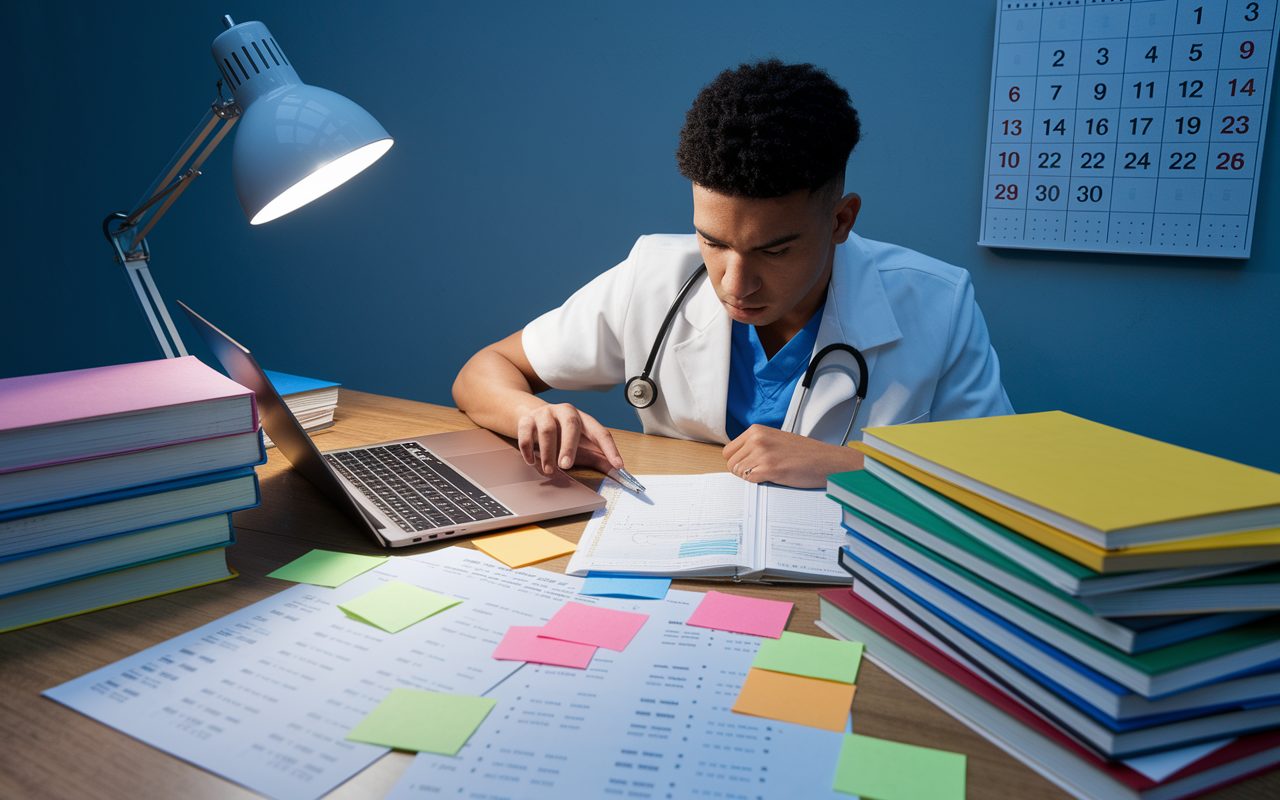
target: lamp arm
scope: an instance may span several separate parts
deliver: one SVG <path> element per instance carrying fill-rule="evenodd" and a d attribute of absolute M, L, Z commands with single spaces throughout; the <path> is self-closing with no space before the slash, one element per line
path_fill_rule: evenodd
<path fill-rule="evenodd" d="M 148 320 L 160 350 L 166 358 L 188 355 L 165 304 L 149 272 L 150 253 L 145 238 L 159 220 L 200 173 L 199 168 L 225 137 L 240 115 L 241 109 L 234 101 L 222 99 L 220 81 L 218 81 L 219 99 L 214 102 L 170 163 L 148 190 L 137 207 L 129 213 L 118 212 L 108 215 L 103 222 L 103 233 L 113 247 L 115 260 L 124 269 L 141 308 Z M 156 204 L 161 204 L 140 230 L 136 230 L 139 222 Z M 220 128 L 204 148 L 199 149 L 221 123 Z M 200 153 L 191 161 L 198 149 Z"/>

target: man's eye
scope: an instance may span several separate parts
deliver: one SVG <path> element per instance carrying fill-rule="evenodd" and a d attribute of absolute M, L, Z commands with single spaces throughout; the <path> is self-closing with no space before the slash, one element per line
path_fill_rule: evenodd
<path fill-rule="evenodd" d="M 775 257 L 780 256 L 787 252 L 790 248 L 782 248 L 778 250 L 768 250 L 760 251 L 764 254 L 768 256 Z"/>

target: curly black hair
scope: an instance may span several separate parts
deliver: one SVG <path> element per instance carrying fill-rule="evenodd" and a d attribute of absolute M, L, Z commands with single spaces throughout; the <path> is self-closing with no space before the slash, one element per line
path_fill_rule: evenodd
<path fill-rule="evenodd" d="M 860 136 L 860 123 L 847 91 L 834 82 L 825 71 L 811 64 L 786 64 L 775 58 L 725 70 L 701 90 L 686 115 L 676 154 L 679 172 L 693 183 L 720 194 L 753 198 L 780 197 L 801 189 L 819 190 L 841 174 Z"/>

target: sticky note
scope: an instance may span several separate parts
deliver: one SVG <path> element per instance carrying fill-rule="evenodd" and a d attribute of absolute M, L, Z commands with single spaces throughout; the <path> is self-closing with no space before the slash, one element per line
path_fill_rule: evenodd
<path fill-rule="evenodd" d="M 492 655 L 493 659 L 521 661 L 549 665 L 585 669 L 589 664 L 597 648 L 593 645 L 582 644 L 549 638 L 539 638 L 538 633 L 543 629 L 539 626 L 510 626 L 506 634 Z"/>
<path fill-rule="evenodd" d="M 856 689 L 854 685 L 751 668 L 732 708 L 733 712 L 814 727 L 837 732 L 844 731 Z"/>
<path fill-rule="evenodd" d="M 350 617 L 393 633 L 397 632 L 433 615 L 462 602 L 458 599 L 438 594 L 400 581 L 392 580 L 380 587 L 339 605 L 340 609 Z"/>
<path fill-rule="evenodd" d="M 604 573 L 588 573 L 580 595 L 649 599 L 661 600 L 667 595 L 671 582 L 670 578 Z"/>
<path fill-rule="evenodd" d="M 596 646 L 619 652 L 623 651 L 647 620 L 649 615 L 608 609 L 568 601 L 548 622 L 537 635 L 543 638 L 550 638 Z"/>
<path fill-rule="evenodd" d="M 511 568 L 520 568 L 545 561 L 574 552 L 577 546 L 540 527 L 534 526 L 526 526 L 502 533 L 473 539 L 472 543 L 480 550 Z"/>
<path fill-rule="evenodd" d="M 334 588 L 378 566 L 388 559 L 384 557 L 366 556 L 315 549 L 270 573 L 267 577 Z"/>
<path fill-rule="evenodd" d="M 772 638 L 779 638 L 785 627 L 793 607 L 793 603 L 745 597 L 709 591 L 687 621 L 688 625 Z"/>
<path fill-rule="evenodd" d="M 844 738 L 833 787 L 839 791 L 860 796 L 867 800 L 964 800 L 966 757 L 962 754 L 915 746 L 848 733 Z"/>
<path fill-rule="evenodd" d="M 346 735 L 345 739 L 405 750 L 454 756 L 484 720 L 496 703 L 494 699 L 401 688 L 392 690 L 384 700 Z"/>
<path fill-rule="evenodd" d="M 763 641 L 752 664 L 755 668 L 851 684 L 855 684 L 863 649 L 862 643 L 836 640 L 784 631 L 780 639 Z"/>

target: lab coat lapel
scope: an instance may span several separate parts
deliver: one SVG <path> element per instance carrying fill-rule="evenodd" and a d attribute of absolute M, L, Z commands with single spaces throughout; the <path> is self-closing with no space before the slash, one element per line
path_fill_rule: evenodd
<path fill-rule="evenodd" d="M 677 369 L 663 371 L 663 390 L 672 392 L 672 408 L 690 408 L 696 410 L 696 418 L 683 423 L 684 430 L 694 438 L 728 444 L 726 422 L 732 322 L 719 300 L 709 279 L 704 277 L 684 305 L 677 320 L 683 322 L 681 326 L 684 337 L 675 341 L 670 350 Z"/>
<path fill-rule="evenodd" d="M 851 235 L 848 241 L 837 248 L 830 285 L 813 355 L 833 343 L 847 343 L 858 349 L 866 360 L 870 387 L 876 387 L 875 365 L 880 346 L 899 339 L 902 335 L 890 306 L 876 264 L 858 236 Z M 856 388 L 857 363 L 851 355 L 836 350 L 823 360 L 814 378 L 800 414 L 799 434 L 827 441 L 838 440 L 848 425 Z M 783 430 L 792 429 L 803 389 L 797 384 Z M 869 392 L 854 426 L 855 432 L 864 424 L 876 395 Z"/>

